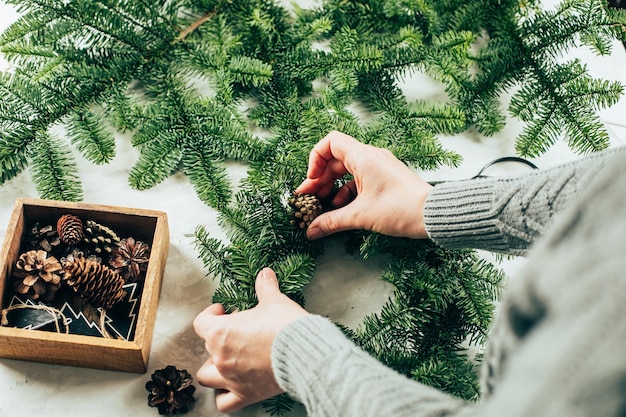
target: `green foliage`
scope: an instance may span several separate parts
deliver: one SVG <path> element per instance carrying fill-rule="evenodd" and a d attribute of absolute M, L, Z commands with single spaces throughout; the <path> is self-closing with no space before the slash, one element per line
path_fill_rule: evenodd
<path fill-rule="evenodd" d="M 291 411 L 294 407 L 295 403 L 293 399 L 284 393 L 267 400 L 262 403 L 263 409 L 272 416 L 277 415 L 282 415 L 287 413 Z"/>
<path fill-rule="evenodd" d="M 74 201 L 82 199 L 82 190 L 77 180 L 77 168 L 75 162 L 69 157 L 70 151 L 58 138 L 48 134 L 43 133 L 39 133 L 35 139 L 29 145 L 27 153 L 34 168 L 32 174 L 34 182 L 37 184 L 37 191 L 42 195 L 50 196 L 52 199 Z"/>
<path fill-rule="evenodd" d="M 0 36 L 0 46 L 5 56 L 16 64 L 16 72 L 2 75 L 0 87 L 8 98 L 0 107 L 0 178 L 5 182 L 39 160 L 27 158 L 24 149 L 57 124 L 66 125 L 71 145 L 93 163 L 106 163 L 115 156 L 113 137 L 102 117 L 106 115 L 120 131 L 131 131 L 140 156 L 129 177 L 130 186 L 140 189 L 152 187 L 180 169 L 188 175 L 202 201 L 214 207 L 225 207 L 230 201 L 229 185 L 222 163 L 230 158 L 253 163 L 273 149 L 264 149 L 265 142 L 249 133 L 250 122 L 267 128 L 291 129 L 304 112 L 315 112 L 325 123 L 309 126 L 318 138 L 332 128 L 355 132 L 365 128 L 362 137 L 367 142 L 389 147 L 404 161 L 425 169 L 458 164 L 460 157 L 441 148 L 435 135 L 460 132 L 472 125 L 487 135 L 498 131 L 505 123 L 498 97 L 517 86 L 508 111 L 527 124 L 516 145 L 520 155 L 537 156 L 563 137 L 576 152 L 587 152 L 607 147 L 609 137 L 593 111 L 615 104 L 624 89 L 619 83 L 591 79 L 580 62 L 560 60 L 568 48 L 586 44 L 601 54 L 609 54 L 612 39 L 624 38 L 625 13 L 609 9 L 599 0 L 566 0 L 554 10 L 544 11 L 532 3 L 487 0 L 430 2 L 426 1 L 326 1 L 312 11 L 295 7 L 295 17 L 275 3 L 258 0 L 240 2 L 183 0 L 150 2 L 121 0 L 87 1 L 11 0 L 22 16 Z M 448 103 L 407 102 L 397 85 L 403 76 L 419 70 L 443 84 L 449 96 Z M 376 115 L 370 123 L 364 124 L 347 108 L 357 100 Z M 66 182 L 77 181 L 62 165 L 56 169 Z M 41 184 L 47 198 L 64 194 Z M 315 80 L 322 81 L 322 87 L 312 87 Z"/>
<path fill-rule="evenodd" d="M 0 185 L 28 169 L 42 197 L 78 201 L 82 196 L 73 149 L 92 163 L 103 164 L 115 157 L 114 129 L 129 134 L 139 156 L 129 175 L 130 186 L 146 190 L 182 170 L 203 202 L 219 210 L 219 221 L 229 241 L 216 240 L 200 225 L 196 233 L 197 250 L 209 273 L 221 283 L 213 297 L 230 311 L 255 306 L 254 280 L 261 267 L 275 268 L 282 291 L 303 304 L 302 289 L 314 276 L 315 258 L 323 251 L 323 242 L 311 242 L 291 226 L 286 199 L 305 176 L 310 148 L 331 130 L 341 130 L 366 143 L 387 148 L 407 164 L 424 170 L 459 164 L 461 156 L 442 147 L 437 137 L 474 128 L 487 136 L 503 128 L 506 116 L 500 98 L 512 93 L 507 111 L 526 125 L 516 144 L 519 154 L 535 157 L 563 138 L 578 153 L 606 148 L 609 139 L 594 111 L 614 104 L 624 90 L 620 83 L 592 79 L 579 61 L 566 59 L 568 49 L 586 44 L 600 54 L 608 54 L 613 39 L 626 39 L 626 14 L 608 9 L 602 0 L 564 0 L 555 10 L 542 10 L 536 2 L 512 0 L 322 0 L 313 10 L 293 6 L 293 14 L 272 0 L 64 0 L 8 0 L 22 16 L 0 35 L 0 50 L 14 63 L 15 71 L 0 76 Z M 353 232 L 344 235 L 359 246 L 363 258 L 385 253 L 392 259 L 382 278 L 395 287 L 395 294 L 378 314 L 367 317 L 358 329 L 343 328 L 345 334 L 373 355 L 405 375 L 470 400 L 479 396 L 473 362 L 466 354 L 466 344 L 482 344 L 503 277 L 500 272 L 468 251 L 447 251 L 427 243 L 393 239 L 374 234 Z M 440 102 L 408 101 L 400 83 L 417 71 L 442 84 L 447 96 Z M 234 196 L 223 162 L 236 159 L 249 164 L 249 173 Z M 271 414 L 290 410 L 290 398 L 277 397 L 265 404 Z M 52 132 L 60 125 L 67 130 L 67 139 Z M 365 109 L 366 119 L 355 108 Z"/>
<path fill-rule="evenodd" d="M 493 300 L 497 299 L 505 280 L 502 272 L 480 259 L 472 251 L 451 251 L 440 248 L 429 242 L 393 238 L 367 233 L 361 246 L 361 254 L 367 258 L 375 254 L 388 253 L 390 257 L 389 266 L 383 274 L 382 279 L 392 284 L 396 295 L 384 305 L 381 312 L 367 317 L 354 338 L 362 347 L 384 363 L 408 377 L 412 377 L 465 399 L 469 400 L 478 398 L 478 380 L 474 368 L 475 364 L 466 355 L 467 345 L 480 346 L 484 340 L 493 314 Z M 444 370 L 448 372 L 438 375 L 434 372 Z"/>

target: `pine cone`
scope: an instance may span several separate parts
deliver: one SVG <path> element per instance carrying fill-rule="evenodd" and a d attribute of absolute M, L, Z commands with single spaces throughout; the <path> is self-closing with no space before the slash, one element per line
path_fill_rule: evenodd
<path fill-rule="evenodd" d="M 194 402 L 193 394 L 196 388 L 192 385 L 193 379 L 187 370 L 177 370 L 175 366 L 168 365 L 163 369 L 155 371 L 151 376 L 151 380 L 147 382 L 145 386 L 148 393 L 148 405 L 152 407 L 158 407 L 159 414 L 166 415 L 173 415 L 177 413 L 187 413 Z"/>
<path fill-rule="evenodd" d="M 291 223 L 298 226 L 301 229 L 306 229 L 316 217 L 320 215 L 323 211 L 322 205 L 320 201 L 316 196 L 309 194 L 295 194 L 288 202 L 289 206 L 293 209 L 292 215 L 294 218 Z"/>
<path fill-rule="evenodd" d="M 74 291 L 87 300 L 95 307 L 100 307 L 107 309 L 124 299 L 126 293 L 123 289 L 124 281 L 122 277 L 114 271 L 94 260 L 82 257 L 76 257 L 72 255 L 68 255 L 63 264 L 63 268 L 65 272 L 63 279 Z"/>
<path fill-rule="evenodd" d="M 36 222 L 27 234 L 25 238 L 25 242 L 30 249 L 37 250 L 42 249 L 47 252 L 51 252 L 59 246 L 61 242 L 56 231 L 51 224 L 40 228 L 38 222 Z"/>
<path fill-rule="evenodd" d="M 56 292 L 61 286 L 61 279 L 62 267 L 58 260 L 53 256 L 48 256 L 48 252 L 41 250 L 31 250 L 20 255 L 15 265 L 15 269 L 12 274 L 15 279 L 13 285 L 14 291 L 19 294 L 24 295 L 31 299 L 36 300 L 40 298 L 47 302 L 52 300 Z"/>
<path fill-rule="evenodd" d="M 130 237 L 120 241 L 119 246 L 113 249 L 109 263 L 110 266 L 123 277 L 126 282 L 135 282 L 141 280 L 147 268 L 150 254 L 150 249 L 148 245 L 141 241 L 135 241 L 134 238 Z"/>
<path fill-rule="evenodd" d="M 84 229 L 84 235 L 83 242 L 87 244 L 94 252 L 99 254 L 106 253 L 111 253 L 113 249 L 119 245 L 120 239 L 114 231 L 109 228 L 91 220 L 87 220 Z"/>
<path fill-rule="evenodd" d="M 60 240 L 64 243 L 68 245 L 74 245 L 81 241 L 84 237 L 83 224 L 80 218 L 74 215 L 70 214 L 65 214 L 58 219 L 57 224 L 57 230 Z"/>
<path fill-rule="evenodd" d="M 73 248 L 72 252 L 66 255 L 66 257 L 61 257 L 60 261 L 61 265 L 65 265 L 65 264 L 69 257 L 69 262 L 73 262 L 77 258 L 85 258 L 89 260 L 94 261 L 98 263 L 102 263 L 102 258 L 95 255 L 91 254 L 87 251 L 77 248 Z"/>

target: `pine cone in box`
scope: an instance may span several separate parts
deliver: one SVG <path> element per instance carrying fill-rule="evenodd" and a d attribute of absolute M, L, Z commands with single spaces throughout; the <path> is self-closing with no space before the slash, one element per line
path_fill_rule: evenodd
<path fill-rule="evenodd" d="M 150 249 L 148 245 L 141 241 L 136 241 L 133 237 L 120 240 L 119 246 L 113 249 L 109 263 L 110 266 L 123 277 L 126 282 L 136 282 L 141 280 L 147 268 L 150 253 Z"/>
<path fill-rule="evenodd" d="M 97 255 L 91 254 L 86 250 L 77 248 L 73 248 L 72 252 L 65 257 L 61 257 L 60 262 L 63 266 L 69 258 L 69 262 L 73 262 L 75 258 L 85 258 L 89 260 L 94 261 L 98 263 L 102 263 L 102 258 L 98 257 Z"/>
<path fill-rule="evenodd" d="M 83 224 L 81 219 L 75 215 L 69 214 L 65 214 L 58 219 L 57 224 L 57 229 L 58 235 L 61 241 L 66 244 L 71 246 L 76 244 L 82 240 L 84 236 Z"/>
<path fill-rule="evenodd" d="M 111 253 L 113 249 L 119 245 L 120 239 L 113 230 L 92 220 L 88 220 L 85 222 L 83 242 L 87 244 L 94 252 L 100 254 Z"/>
<path fill-rule="evenodd" d="M 17 260 L 13 274 L 14 279 L 13 286 L 14 291 L 31 299 L 36 300 L 40 298 L 47 302 L 52 300 L 56 292 L 61 286 L 61 279 L 62 267 L 58 260 L 53 256 L 48 256 L 48 252 L 41 250 L 31 250 L 20 255 L 19 259 Z"/>
<path fill-rule="evenodd" d="M 48 225 L 43 227 L 40 227 L 38 222 L 33 225 L 30 231 L 28 231 L 24 240 L 29 249 L 38 250 L 42 249 L 47 252 L 51 252 L 57 249 L 61 242 L 56 231 L 52 225 Z"/>
<path fill-rule="evenodd" d="M 177 413 L 186 413 L 194 402 L 193 394 L 196 388 L 192 384 L 193 379 L 187 370 L 177 370 L 173 365 L 168 365 L 163 369 L 155 371 L 151 376 L 151 380 L 146 383 L 146 390 L 149 391 L 148 400 L 149 407 L 158 407 L 159 414 L 166 415 L 173 415 Z"/>
<path fill-rule="evenodd" d="M 124 280 L 121 276 L 111 269 L 95 260 L 86 258 L 82 256 L 67 255 L 63 263 L 63 268 L 65 272 L 63 279 L 74 291 L 87 300 L 95 307 L 100 307 L 107 309 L 121 301 L 125 298 L 126 292 L 123 290 Z"/>
<path fill-rule="evenodd" d="M 287 202 L 292 209 L 292 215 L 293 217 L 292 224 L 296 225 L 301 229 L 306 229 L 316 217 L 320 215 L 324 210 L 320 201 L 315 195 L 307 194 L 296 194 Z"/>

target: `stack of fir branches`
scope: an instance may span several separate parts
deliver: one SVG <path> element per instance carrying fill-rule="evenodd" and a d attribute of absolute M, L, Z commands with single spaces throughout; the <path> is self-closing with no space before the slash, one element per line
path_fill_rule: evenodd
<path fill-rule="evenodd" d="M 143 190 L 154 186 L 175 172 L 184 171 L 202 201 L 220 211 L 220 222 L 230 241 L 215 240 L 200 226 L 196 235 L 199 254 L 211 274 L 221 281 L 214 298 L 231 310 L 255 305 L 254 278 L 261 267 L 270 266 L 277 270 L 282 291 L 303 303 L 301 290 L 314 276 L 315 260 L 323 248 L 323 242 L 311 243 L 290 224 L 286 200 L 305 175 L 309 149 L 330 130 L 341 130 L 369 144 L 387 148 L 412 167 L 427 170 L 460 163 L 460 156 L 443 148 L 436 137 L 473 128 L 488 136 L 502 128 L 506 118 L 499 97 L 512 93 L 507 112 L 526 124 L 516 143 L 519 155 L 537 156 L 562 137 L 576 152 L 589 152 L 608 147 L 608 136 L 594 111 L 615 104 L 624 89 L 619 83 L 592 79 L 580 61 L 563 59 L 569 48 L 585 44 L 601 54 L 609 54 L 613 40 L 626 38 L 624 11 L 607 8 L 603 0 L 565 0 L 553 10 L 543 10 L 536 0 L 322 0 L 311 8 L 288 8 L 270 0 L 8 0 L 22 16 L 0 36 L 1 52 L 16 65 L 14 71 L 0 75 L 0 184 L 28 169 L 42 198 L 81 200 L 82 191 L 72 149 L 94 163 L 105 164 L 115 156 L 114 130 L 129 133 L 140 155 L 129 176 L 130 185 Z M 448 251 L 427 243 L 356 232 L 345 235 L 366 257 L 384 253 L 390 255 L 390 265 L 381 277 L 395 287 L 395 295 L 379 313 L 366 318 L 362 326 L 345 332 L 371 354 L 406 375 L 467 399 L 479 396 L 474 363 L 466 357 L 464 343 L 483 341 L 503 275 L 470 251 Z M 399 86 L 401 78 L 418 70 L 442 84 L 448 96 L 444 102 L 408 101 Z M 234 195 L 223 162 L 235 159 L 249 164 L 248 175 Z M 288 410 L 292 402 L 283 396 L 266 403 L 270 413 Z M 363 120 L 350 108 L 357 101 L 370 112 Z M 68 137 L 57 136 L 50 128 L 63 124 Z"/>

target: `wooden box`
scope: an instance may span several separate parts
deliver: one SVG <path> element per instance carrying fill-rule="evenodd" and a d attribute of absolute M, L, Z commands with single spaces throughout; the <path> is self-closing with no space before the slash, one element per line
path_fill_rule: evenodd
<path fill-rule="evenodd" d="M 50 224 L 61 216 L 68 213 L 104 224 L 117 231 L 119 236 L 131 236 L 150 245 L 150 255 L 139 306 L 134 335 L 128 340 L 15 328 L 0 326 L 0 357 L 101 369 L 142 373 L 146 371 L 150 352 L 161 285 L 169 247 L 169 231 L 166 213 L 140 209 L 34 199 L 18 199 L 11 216 L 4 242 L 0 252 L 0 304 L 5 302 L 4 292 L 11 289 L 12 270 L 19 256 L 21 240 L 27 226 L 34 221 Z"/>

